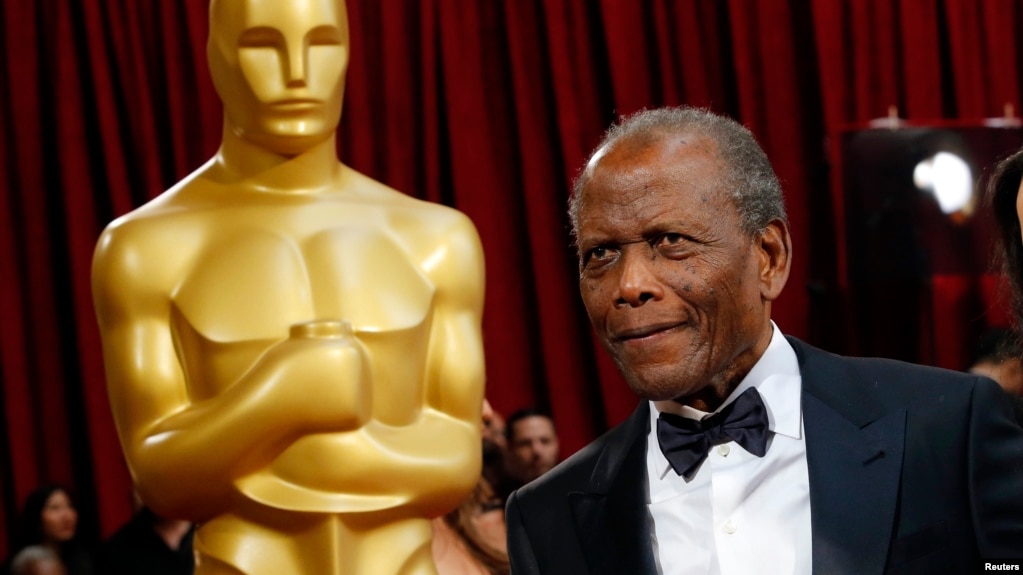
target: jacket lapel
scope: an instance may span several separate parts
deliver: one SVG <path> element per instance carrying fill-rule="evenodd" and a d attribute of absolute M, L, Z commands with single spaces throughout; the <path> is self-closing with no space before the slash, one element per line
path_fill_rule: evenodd
<path fill-rule="evenodd" d="M 790 338 L 799 358 L 803 384 L 803 409 L 811 503 L 813 571 L 820 573 L 883 573 L 894 526 L 903 451 L 906 415 L 903 410 L 888 411 L 871 392 L 869 386 L 845 363 L 834 356 Z"/>
<path fill-rule="evenodd" d="M 650 521 L 647 509 L 646 440 L 649 419 L 648 402 L 642 403 L 624 424 L 612 432 L 594 468 L 586 490 L 568 493 L 579 540 L 591 574 L 648 573 L 652 575 L 656 573 L 650 536 Z"/>

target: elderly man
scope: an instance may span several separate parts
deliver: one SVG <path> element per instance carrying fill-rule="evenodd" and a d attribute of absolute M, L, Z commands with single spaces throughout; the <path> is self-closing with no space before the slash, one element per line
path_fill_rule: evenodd
<path fill-rule="evenodd" d="M 513 573 L 658 573 L 666 575 L 689 573 L 959 573 L 983 568 L 982 558 L 1023 558 L 1023 430 L 1013 421 L 1007 396 L 989 379 L 884 360 L 840 358 L 783 335 L 771 319 L 771 303 L 783 292 L 793 254 L 780 185 L 766 157 L 748 130 L 731 120 L 700 110 L 684 108 L 644 111 L 611 128 L 576 182 L 570 209 L 579 253 L 581 294 L 594 329 L 634 391 L 644 399 L 628 420 L 511 497 L 507 509 Z"/>

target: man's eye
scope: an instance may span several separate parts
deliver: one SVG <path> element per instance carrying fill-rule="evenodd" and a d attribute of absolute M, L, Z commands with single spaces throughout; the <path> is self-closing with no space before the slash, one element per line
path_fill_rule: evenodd
<path fill-rule="evenodd" d="M 690 253 L 692 247 L 692 243 L 688 238 L 681 234 L 675 233 L 665 233 L 655 238 L 651 243 L 653 249 L 663 256 L 677 259 L 685 256 Z"/>
<path fill-rule="evenodd" d="M 616 250 L 605 246 L 597 246 L 585 252 L 582 263 L 586 268 L 598 267 L 610 261 L 615 256 Z"/>
<path fill-rule="evenodd" d="M 661 246 L 666 245 L 677 245 L 682 243 L 685 238 L 681 234 L 673 233 L 667 233 L 662 235 L 657 238 L 656 244 Z"/>

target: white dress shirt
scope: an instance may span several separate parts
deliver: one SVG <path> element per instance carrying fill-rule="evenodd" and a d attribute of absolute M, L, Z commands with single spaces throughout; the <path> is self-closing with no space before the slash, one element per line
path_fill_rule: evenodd
<path fill-rule="evenodd" d="M 806 574 L 811 572 L 811 523 L 808 476 L 801 407 L 801 378 L 795 352 L 772 321 L 773 337 L 765 353 L 719 409 L 730 403 L 749 387 L 755 387 L 763 398 L 768 414 L 771 434 L 765 456 L 757 458 L 732 441 L 713 448 L 690 482 L 676 474 L 659 448 L 656 432 L 659 412 L 651 401 L 651 428 L 648 436 L 647 467 L 649 482 L 649 510 L 653 520 L 651 539 L 661 575 Z M 699 419 L 711 415 L 684 405 L 679 415 Z"/>

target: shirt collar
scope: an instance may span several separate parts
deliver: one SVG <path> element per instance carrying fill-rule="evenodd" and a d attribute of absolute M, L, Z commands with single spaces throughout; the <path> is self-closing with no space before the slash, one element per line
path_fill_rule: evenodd
<path fill-rule="evenodd" d="M 760 394 L 768 411 L 769 431 L 795 439 L 802 439 L 801 412 L 801 378 L 796 353 L 772 320 L 772 338 L 766 350 L 736 388 L 715 412 L 719 411 L 732 402 L 748 388 L 755 387 Z M 672 468 L 658 446 L 656 432 L 659 413 L 654 402 L 650 401 L 651 424 L 648 439 L 648 467 L 654 477 L 662 478 Z M 701 419 L 711 414 L 683 405 L 680 415 L 696 419 Z"/>

